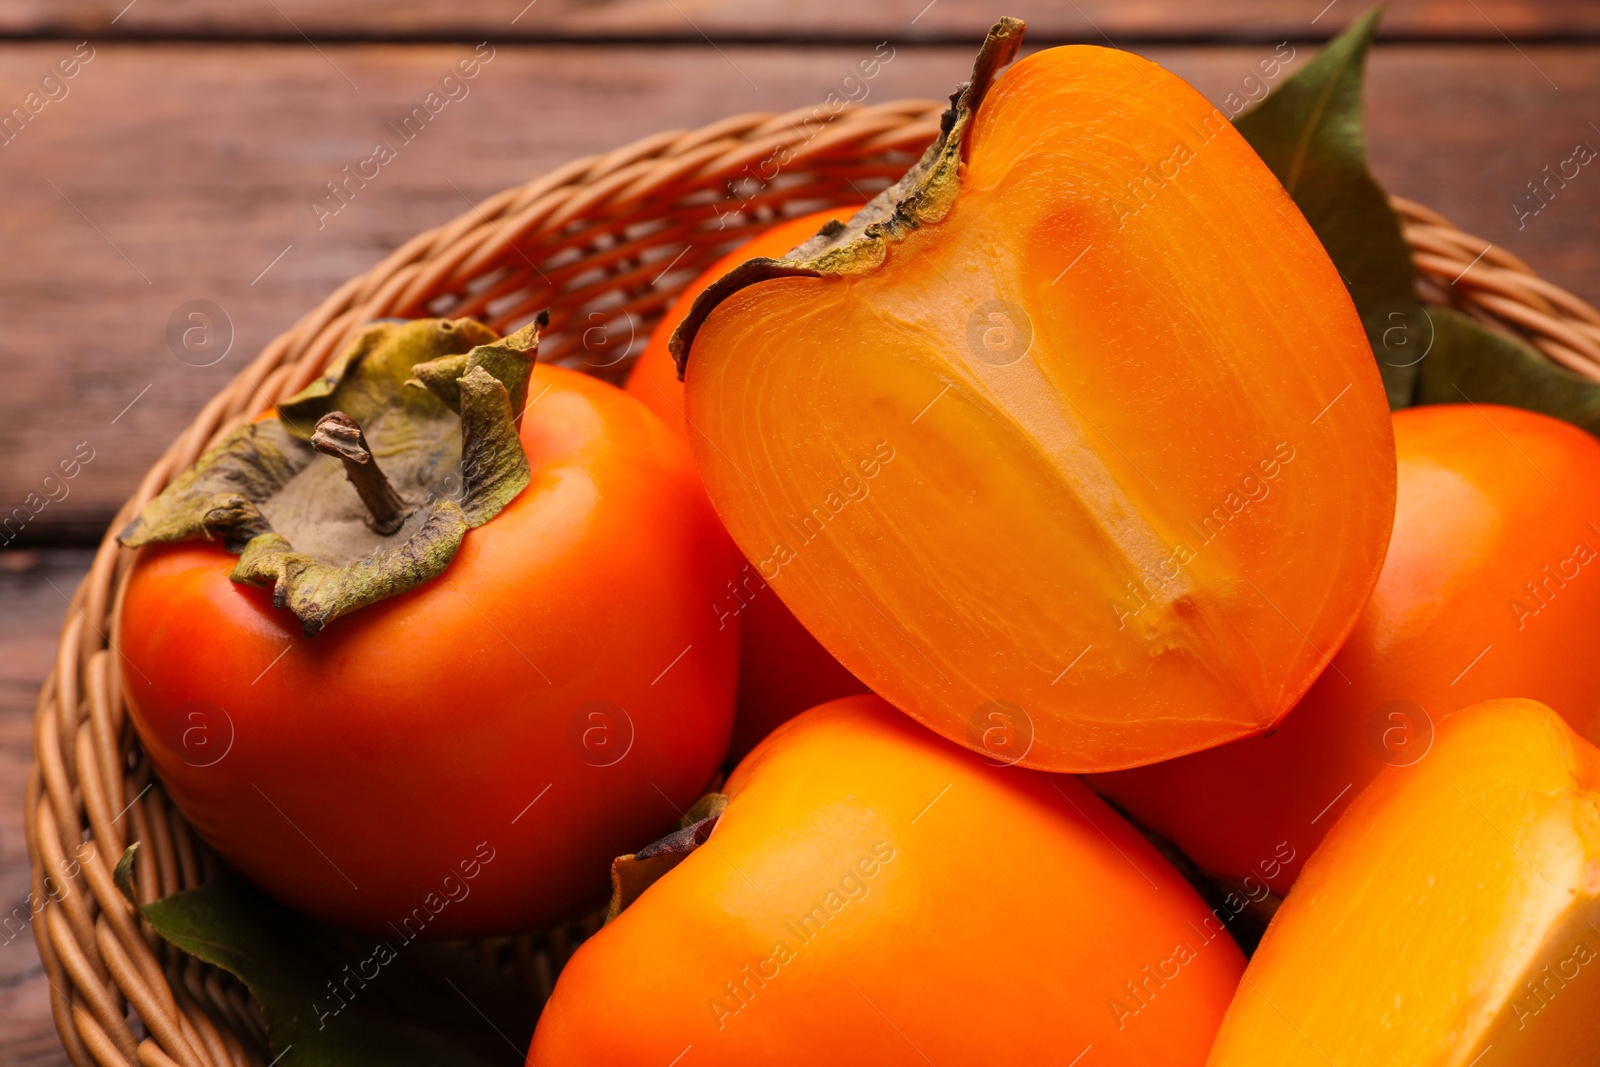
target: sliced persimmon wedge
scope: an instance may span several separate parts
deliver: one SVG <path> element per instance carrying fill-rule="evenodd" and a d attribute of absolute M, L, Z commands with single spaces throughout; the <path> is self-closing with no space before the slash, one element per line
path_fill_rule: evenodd
<path fill-rule="evenodd" d="M 1487 701 L 1441 721 L 1431 751 L 1415 765 L 1386 769 L 1351 806 L 1317 850 L 1277 914 L 1249 966 L 1208 1061 L 1211 1067 L 1402 1065 L 1409 1067 L 1571 1067 L 1600 1063 L 1600 753 L 1546 706 L 1528 700 Z"/>

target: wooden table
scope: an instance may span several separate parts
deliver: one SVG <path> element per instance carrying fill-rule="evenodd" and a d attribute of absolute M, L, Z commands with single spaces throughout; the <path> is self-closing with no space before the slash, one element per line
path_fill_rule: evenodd
<path fill-rule="evenodd" d="M 25 122 L 0 127 L 3 322 L 0 326 L 0 519 L 39 488 L 46 473 L 81 445 L 94 455 L 67 491 L 11 535 L 0 560 L 0 895 L 5 910 L 22 903 L 28 887 L 20 804 L 29 761 L 34 693 L 53 659 L 55 633 L 102 528 L 167 442 L 254 353 L 328 292 L 418 231 L 447 221 L 481 198 L 583 156 L 665 128 L 693 127 L 742 110 L 782 110 L 819 101 L 884 41 L 893 55 L 869 87 L 869 102 L 944 95 L 964 75 L 981 32 L 1002 12 L 1028 18 L 1031 43 L 1108 42 L 1155 58 L 1219 102 L 1284 40 L 1303 62 L 1319 41 L 1361 13 L 1356 0 L 1012 0 L 619 0 L 598 6 L 574 0 L 394 0 L 379 6 L 355 0 L 10 0 L 0 12 L 0 121 L 64 61 L 74 76 L 45 84 L 47 102 Z M 1600 7 L 1591 0 L 1394 0 L 1370 69 L 1368 126 L 1373 169 L 1391 191 L 1428 203 L 1592 302 L 1600 303 L 1600 169 L 1586 167 L 1536 216 L 1519 222 L 1511 204 L 1583 142 L 1600 147 Z M 0 934 L 0 1063 L 62 1065 L 25 909 Z M 467 89 L 335 216 L 314 209 L 332 182 L 439 82 L 447 67 L 476 51 L 489 59 Z M 192 299 L 217 303 L 231 322 L 231 347 L 213 363 L 177 357 L 167 335 L 175 310 Z"/>

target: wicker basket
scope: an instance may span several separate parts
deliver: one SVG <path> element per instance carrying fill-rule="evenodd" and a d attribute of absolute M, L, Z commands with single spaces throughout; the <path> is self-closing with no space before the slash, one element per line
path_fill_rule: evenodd
<path fill-rule="evenodd" d="M 111 525 L 112 533 L 217 438 L 313 379 L 356 328 L 372 318 L 475 315 L 504 332 L 547 305 L 553 317 L 540 354 L 616 380 L 673 294 L 736 241 L 784 216 L 869 197 L 901 174 L 936 133 L 943 102 L 915 100 L 872 107 L 741 115 L 692 132 L 664 132 L 500 193 L 443 227 L 417 236 L 372 270 L 346 284 L 269 346 L 211 402 L 157 462 Z M 34 899 L 42 901 L 34 932 L 48 980 L 55 1023 L 74 1064 L 216 1067 L 266 1063 L 263 1022 L 239 982 L 161 942 L 114 887 L 112 869 L 128 842 L 142 841 L 134 876 L 138 898 L 146 902 L 201 882 L 217 863 L 166 799 L 134 735 L 122 702 L 115 656 L 118 600 L 131 556 L 108 533 L 75 596 L 62 634 L 55 671 L 40 694 L 26 814 Z M 1527 339 L 1554 361 L 1600 381 L 1600 314 L 1500 249 L 1464 234 L 1422 206 L 1396 199 L 1427 301 L 1451 305 Z M 486 957 L 516 970 L 535 998 L 544 996 L 583 928 L 481 945 Z M 789 160 L 775 180 L 763 184 L 750 178 L 781 147 Z"/>

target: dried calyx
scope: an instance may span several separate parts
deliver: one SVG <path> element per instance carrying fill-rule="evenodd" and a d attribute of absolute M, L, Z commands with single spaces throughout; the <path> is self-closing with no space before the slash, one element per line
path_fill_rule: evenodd
<path fill-rule="evenodd" d="M 531 473 L 517 431 L 546 313 L 533 322 L 505 339 L 471 319 L 376 323 L 356 337 L 320 380 L 277 407 L 274 415 L 235 430 L 147 505 L 118 539 L 128 548 L 165 541 L 217 540 L 241 557 L 230 576 L 234 581 L 272 586 L 274 603 L 295 613 L 308 637 L 341 615 L 420 585 L 445 571 L 468 530 L 491 520 L 528 485 Z"/>
<path fill-rule="evenodd" d="M 613 862 L 611 872 L 613 890 L 605 922 L 612 922 L 648 888 L 707 841 L 727 806 L 729 798 L 720 792 L 711 792 L 704 795 L 680 818 L 678 829 L 635 853 L 617 857 Z"/>
<path fill-rule="evenodd" d="M 846 223 L 829 222 L 816 235 L 778 259 L 756 258 L 745 262 L 702 291 L 668 342 L 682 379 L 695 335 L 713 308 L 741 289 L 772 278 L 843 276 L 871 271 L 884 263 L 890 246 L 921 226 L 935 223 L 946 217 L 958 194 L 963 147 L 971 122 L 995 78 L 1015 58 L 1021 46 L 1025 25 L 1021 19 L 1003 17 L 990 29 L 976 59 L 971 80 L 958 88 L 942 118 L 940 134 L 906 174 L 879 194 Z"/>

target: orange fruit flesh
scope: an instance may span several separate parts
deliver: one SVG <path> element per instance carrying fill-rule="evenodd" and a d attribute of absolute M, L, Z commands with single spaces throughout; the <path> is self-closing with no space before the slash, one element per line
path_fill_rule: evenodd
<path fill-rule="evenodd" d="M 1306 866 L 1254 955 L 1209 1059 L 1211 1067 L 1284 1065 L 1403 1064 L 1419 1067 L 1561 1066 L 1595 1063 L 1595 1024 L 1600 1021 L 1600 752 L 1577 735 L 1550 709 L 1528 700 L 1495 700 L 1458 713 L 1440 723 L 1432 751 L 1414 766 L 1389 768 L 1353 803 Z"/>
<path fill-rule="evenodd" d="M 765 563 L 787 605 L 844 665 L 895 704 L 955 741 L 996 701 L 1022 710 L 1034 735 L 1023 764 L 1054 770 L 1108 770 L 1168 758 L 1264 730 L 1286 712 L 1342 641 L 1377 575 L 1393 513 L 1393 452 L 1387 409 L 1368 344 L 1340 280 L 1293 205 L 1252 151 L 1194 90 L 1143 59 L 1085 45 L 1035 53 L 1002 75 L 976 117 L 959 195 L 950 214 L 890 247 L 883 267 L 843 278 L 776 278 L 739 291 L 709 314 L 689 354 L 686 399 L 698 464 L 721 517 L 749 558 Z M 1171 156 L 1184 145 L 1179 173 L 1135 198 L 1124 186 Z"/>

